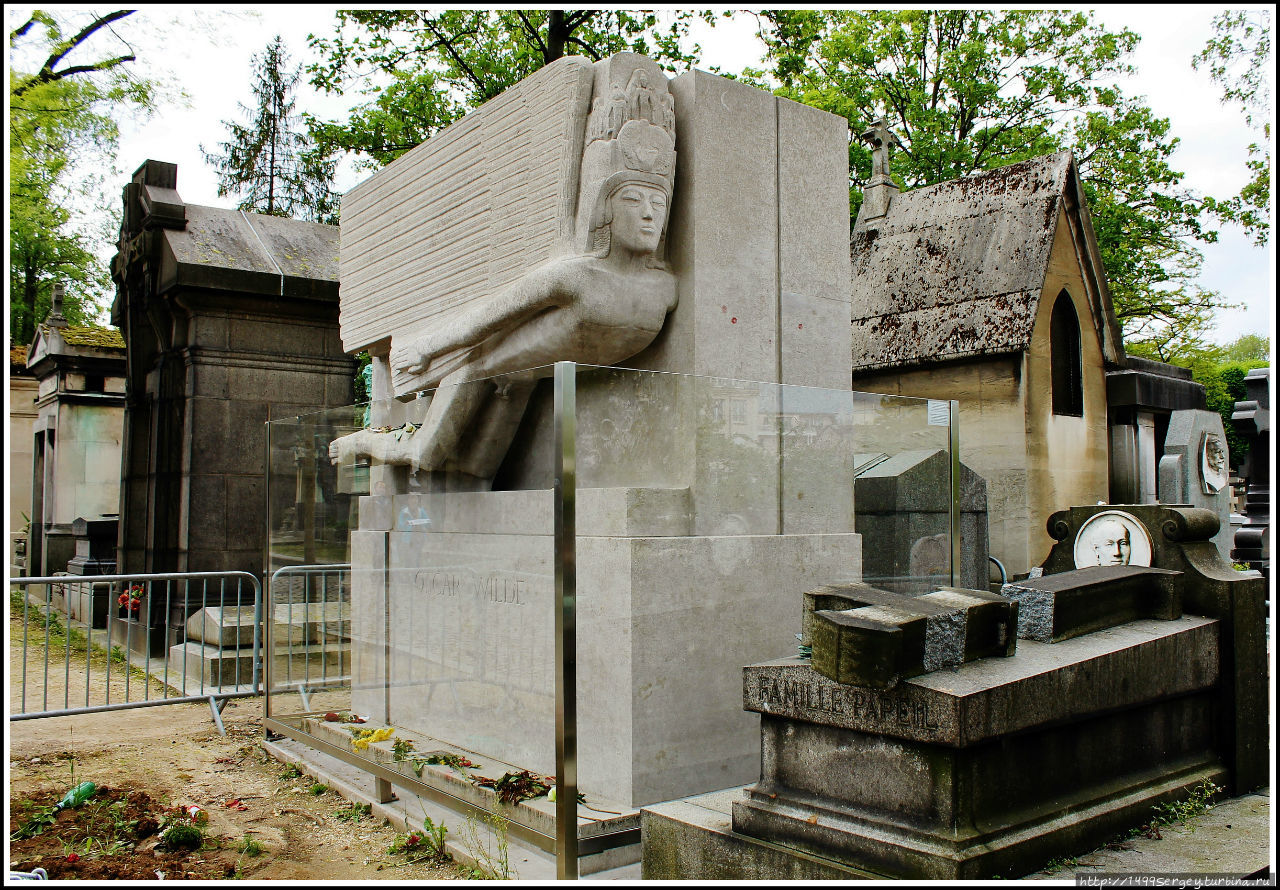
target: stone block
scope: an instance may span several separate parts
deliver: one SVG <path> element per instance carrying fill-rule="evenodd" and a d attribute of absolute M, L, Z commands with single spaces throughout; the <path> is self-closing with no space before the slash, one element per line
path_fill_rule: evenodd
<path fill-rule="evenodd" d="M 1164 443 L 1164 454 L 1159 457 L 1157 490 L 1159 502 L 1170 505 L 1186 505 L 1210 510 L 1219 517 L 1219 529 L 1212 539 L 1225 559 L 1229 557 L 1232 546 L 1232 532 L 1230 524 L 1230 488 L 1228 481 L 1230 471 L 1227 441 L 1221 415 L 1214 411 L 1200 410 L 1179 410 L 1171 413 Z"/>
<path fill-rule="evenodd" d="M 260 548 L 265 538 L 266 525 L 265 506 L 265 479 L 261 474 L 253 475 L 226 475 L 225 480 L 228 509 L 228 516 L 226 545 L 229 549 L 250 550 Z"/>
<path fill-rule="evenodd" d="M 875 688 L 891 688 L 902 678 L 914 676 L 924 672 L 923 659 L 926 619 L 923 614 L 889 606 L 877 605 L 842 612 L 822 611 L 816 613 L 812 631 L 813 667 L 817 672 L 842 684 L 853 684 Z"/>
<path fill-rule="evenodd" d="M 761 840 L 732 831 L 730 804 L 743 794 L 739 788 L 644 807 L 641 811 L 642 849 L 642 875 L 644 880 L 755 881 L 846 881 L 884 877 L 828 859 Z"/>
<path fill-rule="evenodd" d="M 1016 643 L 1017 605 L 1006 598 L 981 591 L 942 587 L 927 595 L 909 596 L 879 589 L 860 583 L 819 587 L 804 594 L 803 639 L 811 643 L 814 670 L 835 681 L 877 688 L 892 688 L 901 679 L 987 657 L 1013 655 Z"/>
<path fill-rule="evenodd" d="M 197 694 L 207 688 L 212 691 L 220 687 L 248 686 L 253 680 L 253 656 L 252 649 L 225 648 L 189 640 L 183 643 L 170 647 L 168 657 L 169 685 L 182 684 L 188 694 Z"/>
<path fill-rule="evenodd" d="M 1017 637 L 1048 643 L 1060 641 L 1141 618 L 1172 620 L 1182 615 L 1180 592 L 1175 582 L 1179 572 L 1135 566 L 1096 566 L 1003 585 L 1002 594 L 1018 603 Z"/>
<path fill-rule="evenodd" d="M 186 534 L 188 546 L 200 550 L 223 550 L 227 545 L 227 530 L 228 508 L 226 496 L 226 477 L 222 475 L 193 474 L 189 476 L 189 507 L 182 521 L 187 525 Z"/>
<path fill-rule="evenodd" d="M 799 618 L 794 607 L 802 591 L 827 578 L 856 575 L 860 554 L 856 535 L 676 536 L 591 535 L 580 525 L 577 546 L 579 777 L 585 793 L 637 805 L 752 779 L 758 743 L 755 717 L 740 710 L 740 669 L 754 651 L 774 658 L 794 651 Z M 360 532 L 352 540 L 368 570 L 353 571 L 353 654 L 360 699 L 375 714 L 385 700 L 389 722 L 543 773 L 554 771 L 554 576 L 549 492 L 492 492 L 394 497 L 391 511 L 420 506 L 440 521 L 427 531 Z M 647 498 L 604 491 L 600 504 L 619 503 L 637 511 L 623 524 L 611 519 L 601 530 L 617 533 L 646 520 Z M 467 530 L 491 516 L 503 534 Z M 691 629 L 715 627 L 715 645 Z M 661 504 L 680 494 L 655 493 Z M 512 709 L 522 715 L 516 733 Z"/>

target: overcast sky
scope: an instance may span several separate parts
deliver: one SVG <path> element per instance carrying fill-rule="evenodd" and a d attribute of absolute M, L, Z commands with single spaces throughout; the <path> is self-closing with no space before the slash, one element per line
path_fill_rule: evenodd
<path fill-rule="evenodd" d="M 188 203 L 233 206 L 232 198 L 218 198 L 215 174 L 202 158 L 200 144 L 210 150 L 227 137 L 222 120 L 244 119 L 236 103 L 250 103 L 251 58 L 279 33 L 296 63 L 312 59 L 306 44 L 307 33 L 328 33 L 335 25 L 334 6 L 225 7 L 226 12 L 214 12 L 214 7 L 144 6 L 132 19 L 121 23 L 121 33 L 135 34 L 143 26 L 151 36 L 144 40 L 130 39 L 143 71 L 167 70 L 190 98 L 187 107 L 168 106 L 141 127 L 125 124 L 117 166 L 123 178 L 148 158 L 178 163 L 178 191 Z M 1153 6 L 1104 6 L 1095 12 L 1096 19 L 1112 29 L 1129 27 L 1144 38 L 1131 59 L 1140 75 L 1123 86 L 1129 94 L 1145 94 L 1156 114 L 1172 119 L 1172 132 L 1182 140 L 1173 164 L 1186 172 L 1186 186 L 1217 197 L 1236 193 L 1246 180 L 1247 145 L 1256 139 L 1237 110 L 1220 104 L 1220 91 L 1204 73 L 1192 70 L 1189 59 L 1204 45 L 1217 6 Z M 1204 245 L 1203 284 L 1246 306 L 1244 310 L 1221 314 L 1214 339 L 1225 343 L 1246 332 L 1274 331 L 1275 248 L 1257 249 L 1237 229 L 1223 227 L 1218 245 Z M 703 50 L 699 67 L 737 70 L 760 59 L 753 18 L 741 15 L 736 21 L 696 34 Z M 299 95 L 298 108 L 323 116 L 340 116 L 357 97 L 325 97 L 304 86 Z M 340 175 L 339 186 L 344 190 L 370 174 L 353 172 L 347 165 Z"/>

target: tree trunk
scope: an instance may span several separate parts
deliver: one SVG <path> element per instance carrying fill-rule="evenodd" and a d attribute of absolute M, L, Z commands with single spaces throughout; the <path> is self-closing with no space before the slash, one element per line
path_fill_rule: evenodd
<path fill-rule="evenodd" d="M 548 18 L 548 37 L 546 43 L 546 50 L 544 62 L 548 64 L 557 59 L 563 57 L 566 43 L 570 33 L 565 24 L 565 15 L 563 10 L 550 10 Z"/>
<path fill-rule="evenodd" d="M 38 278 L 36 265 L 28 261 L 24 264 L 23 273 L 24 277 L 22 302 L 23 308 L 23 317 L 21 323 L 21 329 L 18 333 L 19 343 L 29 346 L 34 336 L 35 328 L 37 323 L 35 318 L 38 289 Z"/>

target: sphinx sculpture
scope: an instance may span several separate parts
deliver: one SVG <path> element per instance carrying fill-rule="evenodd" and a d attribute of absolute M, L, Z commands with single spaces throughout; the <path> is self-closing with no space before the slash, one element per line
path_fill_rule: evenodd
<path fill-rule="evenodd" d="M 610 366 L 636 355 L 654 340 L 677 301 L 676 281 L 662 257 L 674 176 L 674 103 L 663 78 L 640 67 L 595 100 L 586 127 L 578 191 L 576 253 L 555 258 L 527 272 L 506 288 L 419 337 L 400 343 L 391 338 L 390 366 L 397 375 L 412 375 L 422 389 L 436 388 L 422 425 L 408 435 L 367 429 L 334 440 L 329 455 L 336 464 L 366 457 L 390 465 L 407 465 L 412 473 L 444 469 L 490 480 L 505 457 L 537 381 L 550 375 L 549 365 L 560 360 Z"/>

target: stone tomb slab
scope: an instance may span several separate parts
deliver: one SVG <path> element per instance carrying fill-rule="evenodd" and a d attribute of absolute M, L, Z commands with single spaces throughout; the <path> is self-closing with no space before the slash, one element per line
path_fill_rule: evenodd
<path fill-rule="evenodd" d="M 910 677 L 986 657 L 1014 655 L 1016 638 L 1017 603 L 986 591 L 943 588 L 916 597 L 881 590 L 859 583 L 826 586 L 806 593 L 804 625 L 810 635 L 813 667 L 818 673 L 837 682 L 877 688 L 892 688 L 902 677 Z"/>
<path fill-rule="evenodd" d="M 1042 642 L 1056 642 L 1141 618 L 1173 619 L 1181 615 L 1181 595 L 1175 580 L 1182 574 L 1169 570 L 1136 566 L 1099 566 L 1079 569 L 1003 585 L 1002 594 L 1018 602 L 1018 637 Z"/>
<path fill-rule="evenodd" d="M 1017 876 L 1052 856 L 1088 848 L 1149 815 L 1152 806 L 1207 778 L 1221 783 L 1227 775 L 1217 745 L 1218 621 L 1185 615 L 1173 621 L 1141 620 L 1056 644 L 1020 642 L 1017 657 L 982 660 L 906 681 L 893 691 L 836 685 L 800 662 L 753 665 L 745 670 L 744 706 L 762 715 L 761 779 L 733 809 L 733 829 L 737 832 L 894 877 L 953 879 Z"/>
<path fill-rule="evenodd" d="M 324 638 L 331 642 L 339 641 L 345 636 L 343 629 L 350 619 L 350 603 L 299 603 L 275 604 L 273 611 L 272 643 L 276 648 L 287 644 L 318 643 Z M 218 648 L 251 647 L 253 642 L 255 608 L 251 605 L 224 607 L 212 606 L 203 608 L 189 618 L 186 625 L 187 638 Z"/>

